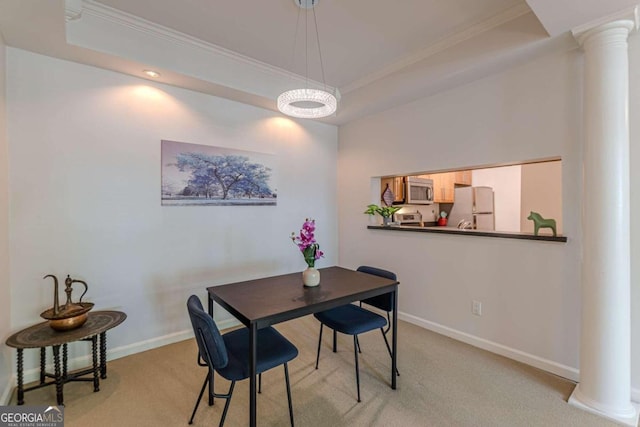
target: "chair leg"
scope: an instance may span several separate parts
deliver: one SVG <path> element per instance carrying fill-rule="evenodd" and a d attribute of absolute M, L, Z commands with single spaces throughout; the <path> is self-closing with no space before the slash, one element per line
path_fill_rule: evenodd
<path fill-rule="evenodd" d="M 360 396 L 360 392 L 359 371 L 358 355 L 357 346 L 357 335 L 354 335 L 354 348 L 355 364 L 356 374 L 357 390 L 358 400 L 356 401 L 360 402 L 361 401 Z"/>
<path fill-rule="evenodd" d="M 315 369 L 318 369 L 319 357 L 320 353 L 322 336 L 323 329 L 323 325 L 321 322 L 321 327 L 320 329 L 318 345 L 317 354 L 316 364 Z"/>
<path fill-rule="evenodd" d="M 192 424 L 193 422 L 194 417 L 200 402 L 206 388 L 209 382 L 209 372 L 206 377 L 200 392 L 194 408 L 190 418 L 188 424 Z"/>
<path fill-rule="evenodd" d="M 360 353 L 362 353 L 361 350 L 360 343 L 359 345 L 359 340 L 356 335 L 356 341 L 359 354 Z"/>
<path fill-rule="evenodd" d="M 261 372 L 258 376 L 258 393 L 261 393 L 261 386 L 262 380 L 261 382 L 262 377 L 262 373 Z"/>
<path fill-rule="evenodd" d="M 220 422 L 219 427 L 223 427 L 224 422 L 226 417 L 229 406 L 232 396 L 233 390 L 235 385 L 235 381 L 232 381 L 230 387 L 224 409 L 223 410 L 222 417 Z"/>
<path fill-rule="evenodd" d="M 387 320 L 388 324 L 387 325 L 387 329 L 385 330 L 383 330 L 383 332 L 385 335 L 391 330 L 392 326 L 391 320 L 390 313 L 391 312 L 387 311 Z"/>
<path fill-rule="evenodd" d="M 209 375 L 209 385 L 210 383 L 209 392 L 209 403 L 208 401 L 209 406 L 215 405 L 214 404 L 214 387 L 215 376 L 213 370 L 210 370 Z"/>
<path fill-rule="evenodd" d="M 383 337 L 388 351 L 389 355 L 393 358 L 390 346 L 386 337 L 386 335 L 383 328 L 380 328 Z M 399 376 L 400 376 L 399 371 L 396 367 L 396 375 Z"/>
<path fill-rule="evenodd" d="M 288 368 L 288 364 L 284 362 L 285 377 L 288 402 L 290 419 L 291 427 L 294 427 L 294 423 L 293 412 L 291 396 L 290 384 Z"/>
<path fill-rule="evenodd" d="M 333 330 L 333 352 L 336 353 L 337 351 L 337 334 L 336 330 Z"/>

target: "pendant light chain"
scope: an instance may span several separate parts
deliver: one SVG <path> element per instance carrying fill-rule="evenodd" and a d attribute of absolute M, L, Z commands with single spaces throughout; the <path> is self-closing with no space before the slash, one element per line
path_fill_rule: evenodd
<path fill-rule="evenodd" d="M 308 9 L 305 9 L 305 89 L 308 89 L 309 85 L 308 84 Z"/>
<path fill-rule="evenodd" d="M 319 57 L 320 61 L 321 70 L 323 83 L 325 91 L 326 91 L 326 83 L 325 76 L 321 51 L 319 34 L 316 16 L 315 8 L 313 8 L 314 26 L 315 24 L 316 36 L 317 40 Z"/>
<path fill-rule="evenodd" d="M 294 35 L 293 46 L 291 54 L 290 63 L 290 69 L 293 69 L 295 65 L 295 55 L 297 44 L 299 29 L 301 8 L 298 8 L 298 10 L 296 22 L 296 27 Z"/>

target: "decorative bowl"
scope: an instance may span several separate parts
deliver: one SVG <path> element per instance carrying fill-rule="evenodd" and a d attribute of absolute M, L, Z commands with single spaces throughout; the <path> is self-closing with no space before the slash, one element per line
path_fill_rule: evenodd
<path fill-rule="evenodd" d="M 81 327 L 86 321 L 88 317 L 88 313 L 83 313 L 83 314 L 71 317 L 60 319 L 53 320 L 49 320 L 49 326 L 53 329 L 57 331 L 66 331 L 75 329 Z"/>
<path fill-rule="evenodd" d="M 62 306 L 58 313 L 54 314 L 53 308 L 46 310 L 40 314 L 41 317 L 48 320 L 52 329 L 59 331 L 66 331 L 81 327 L 87 321 L 87 314 L 93 307 L 95 303 L 82 302 L 80 303 L 73 303 L 68 306 Z"/>

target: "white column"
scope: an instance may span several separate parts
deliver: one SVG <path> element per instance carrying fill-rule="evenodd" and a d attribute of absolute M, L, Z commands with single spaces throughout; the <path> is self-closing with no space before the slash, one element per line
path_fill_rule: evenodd
<path fill-rule="evenodd" d="M 630 247 L 629 136 L 628 109 L 629 84 L 628 35 L 635 27 L 635 13 L 631 19 L 620 19 L 573 33 L 584 49 L 584 122 L 583 199 L 582 318 L 580 360 L 580 382 L 569 399 L 569 403 L 600 415 L 634 427 L 638 424 L 638 409 L 631 403 L 630 320 Z"/>

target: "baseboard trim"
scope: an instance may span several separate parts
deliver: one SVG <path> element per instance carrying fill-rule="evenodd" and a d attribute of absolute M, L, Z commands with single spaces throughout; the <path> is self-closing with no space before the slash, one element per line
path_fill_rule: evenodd
<path fill-rule="evenodd" d="M 190 327 L 189 329 L 144 341 L 133 343 L 128 345 L 115 348 L 107 351 L 107 359 L 112 360 L 160 347 L 193 338 L 193 331 Z M 215 322 L 220 330 L 224 330 L 239 325 L 239 322 L 233 318 Z M 90 355 L 83 356 L 88 362 Z"/>
<path fill-rule="evenodd" d="M 400 319 L 440 334 L 474 346 L 526 364 L 574 381 L 578 381 L 579 377 L 579 373 L 578 369 L 549 360 L 497 343 L 430 321 L 399 311 L 398 316 Z"/>
<path fill-rule="evenodd" d="M 127 356 L 157 348 L 167 345 L 193 338 L 193 331 L 190 327 L 189 329 L 172 333 L 159 337 L 107 350 L 107 361 L 115 360 Z M 85 368 L 91 365 L 91 354 L 82 355 L 68 360 L 68 371 Z M 39 380 L 40 369 L 38 367 L 24 371 L 24 384 Z M 234 327 L 240 324 L 236 319 L 232 318 L 216 322 L 220 330 L 223 330 Z M 9 387 L 9 397 L 17 380 L 15 374 Z M 52 371 L 52 366 L 47 366 L 48 371 Z"/>

